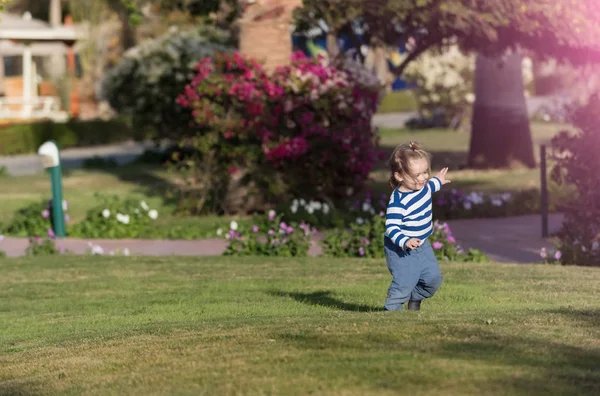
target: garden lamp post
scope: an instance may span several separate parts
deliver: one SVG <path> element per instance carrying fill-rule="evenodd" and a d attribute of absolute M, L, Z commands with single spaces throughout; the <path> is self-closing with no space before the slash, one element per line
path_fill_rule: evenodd
<path fill-rule="evenodd" d="M 38 154 L 44 168 L 49 169 L 51 178 L 52 198 L 52 213 L 54 232 L 56 237 L 66 237 L 63 209 L 62 182 L 60 156 L 59 149 L 54 141 L 47 141 L 40 146 L 38 150 Z"/>

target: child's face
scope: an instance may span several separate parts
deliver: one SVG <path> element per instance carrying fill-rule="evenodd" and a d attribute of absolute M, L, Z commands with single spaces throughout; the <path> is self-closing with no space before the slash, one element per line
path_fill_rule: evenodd
<path fill-rule="evenodd" d="M 422 189 L 429 178 L 429 169 L 430 165 L 428 161 L 423 158 L 418 158 L 420 159 L 411 160 L 409 164 L 409 168 L 408 172 L 400 176 L 401 182 L 404 187 L 411 190 L 418 190 Z"/>

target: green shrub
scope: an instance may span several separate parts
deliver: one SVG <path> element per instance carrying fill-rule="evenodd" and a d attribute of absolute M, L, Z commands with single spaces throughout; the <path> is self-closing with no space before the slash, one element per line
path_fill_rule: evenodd
<path fill-rule="evenodd" d="M 552 140 L 552 155 L 556 165 L 552 170 L 552 179 L 561 186 L 576 187 L 576 192 L 560 205 L 565 217 L 559 236 L 558 248 L 561 253 L 560 257 L 561 263 L 588 266 L 600 266 L 600 178 L 597 171 L 600 166 L 600 136 L 598 132 L 600 125 L 600 118 L 597 113 L 600 105 L 600 92 L 591 97 L 587 103 L 574 106 L 568 109 L 569 120 L 578 128 L 575 134 L 563 131 Z"/>
<path fill-rule="evenodd" d="M 157 210 L 152 209 L 143 201 L 132 199 L 122 199 L 117 196 L 106 196 L 98 194 L 95 196 L 99 203 L 88 211 L 85 219 L 71 228 L 69 235 L 74 237 L 93 238 L 136 238 L 143 237 L 152 227 L 152 222 L 157 218 L 158 214 Z"/>
<path fill-rule="evenodd" d="M 277 215 L 272 209 L 267 215 L 257 216 L 252 226 L 238 224 L 235 220 L 231 222 L 229 231 L 225 235 L 228 245 L 223 255 L 234 256 L 268 256 L 291 257 L 302 257 L 307 256 L 310 247 L 313 234 L 316 230 L 306 223 L 294 223 L 288 224 L 282 221 L 282 215 Z"/>
<path fill-rule="evenodd" d="M 52 204 L 52 200 L 44 200 L 40 202 L 33 203 L 17 211 L 9 225 L 1 231 L 9 235 L 27 237 L 38 237 L 47 235 L 53 237 L 54 221 L 53 217 Z M 65 223 L 69 222 L 69 217 L 66 213 L 68 206 L 68 201 L 63 200 L 63 210 L 65 213 Z"/>
<path fill-rule="evenodd" d="M 44 122 L 23 124 L 14 124 L 0 128 L 0 155 L 10 155 L 36 153 L 40 145 L 49 140 L 54 140 L 61 149 L 73 147 L 80 147 L 115 143 L 133 139 L 137 140 L 145 138 L 142 134 L 136 132 L 127 125 L 124 121 L 118 120 L 105 121 L 101 120 L 85 121 L 72 121 L 65 123 Z"/>
<path fill-rule="evenodd" d="M 327 232 L 322 243 L 323 250 L 325 255 L 335 257 L 349 257 L 380 258 L 384 257 L 385 216 L 374 215 L 363 223 L 352 224 L 349 229 L 337 229 Z M 449 227 L 446 223 L 439 223 L 437 220 L 434 224 L 434 231 L 428 239 L 432 245 L 436 258 L 441 261 L 478 262 L 485 262 L 489 260 L 480 250 L 470 249 L 467 253 L 457 243 L 453 236 Z"/>

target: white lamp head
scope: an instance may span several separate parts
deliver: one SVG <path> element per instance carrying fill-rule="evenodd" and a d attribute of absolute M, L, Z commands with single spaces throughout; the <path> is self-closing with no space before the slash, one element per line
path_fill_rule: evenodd
<path fill-rule="evenodd" d="M 57 146 L 53 141 L 49 141 L 44 143 L 40 146 L 38 150 L 38 154 L 40 157 L 42 164 L 44 168 L 48 168 L 58 166 L 60 163 L 59 151 Z"/>

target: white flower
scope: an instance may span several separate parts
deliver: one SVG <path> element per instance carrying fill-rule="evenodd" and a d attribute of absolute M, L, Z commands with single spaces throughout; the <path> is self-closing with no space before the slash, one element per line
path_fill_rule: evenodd
<path fill-rule="evenodd" d="M 315 210 L 321 210 L 322 208 L 322 203 L 318 201 L 314 202 L 314 206 L 313 204 Z"/>
<path fill-rule="evenodd" d="M 322 207 L 322 210 L 324 214 L 328 214 L 330 210 L 330 208 L 328 204 L 326 203 L 324 203 Z"/>
<path fill-rule="evenodd" d="M 600 242 L 596 241 L 595 240 L 592 244 L 592 250 L 595 251 L 599 249 L 600 247 Z"/>
<path fill-rule="evenodd" d="M 62 208 L 65 212 L 68 208 L 68 205 L 66 200 L 63 200 L 62 203 Z"/>
<path fill-rule="evenodd" d="M 470 210 L 472 207 L 472 203 L 469 201 L 465 201 L 463 202 L 463 206 L 466 210 Z"/>
<path fill-rule="evenodd" d="M 91 254 L 94 255 L 100 255 L 104 254 L 104 252 L 103 248 L 99 245 L 92 245 L 91 250 Z"/>
<path fill-rule="evenodd" d="M 156 220 L 158 216 L 158 214 L 157 210 L 153 209 L 148 212 L 149 217 L 153 220 Z"/>
<path fill-rule="evenodd" d="M 498 207 L 503 205 L 503 202 L 499 199 L 492 199 L 492 203 L 493 205 Z"/>
<path fill-rule="evenodd" d="M 140 210 L 136 208 L 134 211 L 135 214 L 139 214 L 140 212 Z"/>
<path fill-rule="evenodd" d="M 216 232 L 217 236 L 221 236 L 223 232 L 222 228 L 218 228 Z"/>
<path fill-rule="evenodd" d="M 130 254 L 130 252 L 128 248 L 124 248 L 123 253 L 124 256 L 129 256 Z"/>
<path fill-rule="evenodd" d="M 230 229 L 236 231 L 238 228 L 238 223 L 234 220 L 233 219 L 230 223 Z"/>
<path fill-rule="evenodd" d="M 294 214 L 296 214 L 298 210 L 298 209 L 297 205 L 293 205 L 290 207 L 290 211 Z"/>
<path fill-rule="evenodd" d="M 293 206 L 298 206 L 299 204 L 299 203 L 298 199 L 294 199 L 292 203 Z"/>
<path fill-rule="evenodd" d="M 475 101 L 475 95 L 472 93 L 467 93 L 465 96 L 467 103 L 474 103 Z"/>
<path fill-rule="evenodd" d="M 350 196 L 354 193 L 354 191 L 352 187 L 348 187 L 346 191 L 346 193 L 349 197 Z"/>
<path fill-rule="evenodd" d="M 109 218 L 111 213 L 109 209 L 104 209 L 102 212 L 102 216 L 105 218 Z"/>
<path fill-rule="evenodd" d="M 310 205 L 306 207 L 306 211 L 310 214 L 313 214 L 314 213 L 314 209 L 313 206 Z"/>
<path fill-rule="evenodd" d="M 148 211 L 149 209 L 149 207 L 145 201 L 141 201 L 140 205 L 144 210 Z"/>
<path fill-rule="evenodd" d="M 118 221 L 124 224 L 129 224 L 130 220 L 130 216 L 125 214 L 117 213 L 116 217 L 117 221 Z"/>
<path fill-rule="evenodd" d="M 306 205 L 306 201 L 304 199 L 300 199 L 300 201 L 299 201 L 302 206 L 305 206 Z"/>
<path fill-rule="evenodd" d="M 364 202 L 362 205 L 362 211 L 365 212 L 369 212 L 371 210 L 371 206 L 369 202 Z"/>
<path fill-rule="evenodd" d="M 507 202 L 508 201 L 512 198 L 512 194 L 510 192 L 507 192 L 503 193 L 501 197 L 502 197 L 503 200 Z"/>
<path fill-rule="evenodd" d="M 364 219 L 359 217 L 356 219 L 356 223 L 359 225 L 365 224 L 364 223 Z"/>

